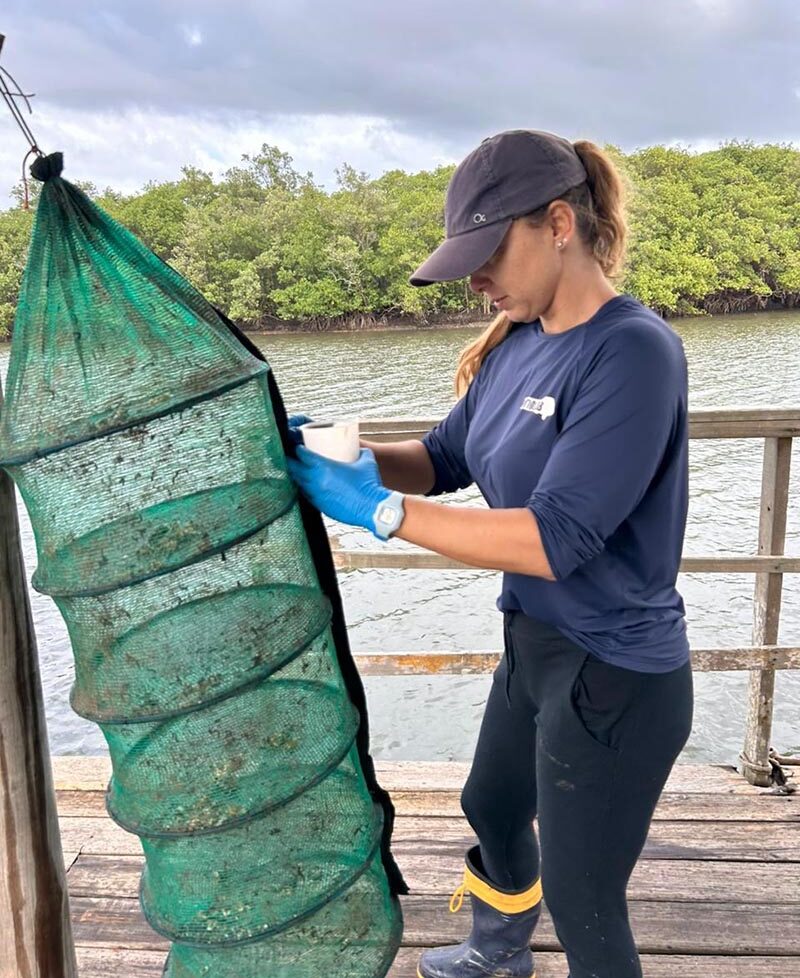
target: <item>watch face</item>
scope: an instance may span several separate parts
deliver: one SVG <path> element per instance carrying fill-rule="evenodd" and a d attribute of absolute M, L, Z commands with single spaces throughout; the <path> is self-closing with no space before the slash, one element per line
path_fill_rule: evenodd
<path fill-rule="evenodd" d="M 404 514 L 402 496 L 398 493 L 393 493 L 377 506 L 374 515 L 374 526 L 376 534 L 382 539 L 386 540 L 401 524 Z"/>

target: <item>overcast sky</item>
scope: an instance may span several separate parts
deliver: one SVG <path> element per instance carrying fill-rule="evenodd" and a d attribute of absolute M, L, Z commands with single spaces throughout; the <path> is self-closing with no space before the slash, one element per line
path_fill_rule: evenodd
<path fill-rule="evenodd" d="M 184 163 L 221 173 L 264 142 L 276 143 L 326 186 L 332 186 L 335 168 L 345 161 L 375 176 L 392 167 L 416 170 L 458 160 L 486 136 L 506 128 L 531 127 L 632 149 L 658 142 L 707 149 L 729 138 L 800 143 L 800 0 L 351 0 L 145 0 L 99 3 L 89 0 L 1 0 L 0 31 L 8 36 L 0 61 L 26 91 L 36 93 L 29 122 L 43 150 L 64 150 L 67 176 L 131 192 L 152 179 L 175 179 Z M 18 180 L 26 143 L 0 103 L 0 207 L 8 205 L 7 191 Z"/>

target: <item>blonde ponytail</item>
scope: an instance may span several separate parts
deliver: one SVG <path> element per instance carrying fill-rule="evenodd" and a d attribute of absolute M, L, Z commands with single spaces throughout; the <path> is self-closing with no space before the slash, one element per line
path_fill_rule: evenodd
<path fill-rule="evenodd" d="M 570 204 L 576 215 L 578 235 L 597 261 L 606 277 L 610 279 L 617 278 L 621 273 L 625 255 L 627 224 L 625 216 L 625 186 L 621 175 L 608 154 L 593 142 L 584 140 L 573 143 L 573 147 L 587 171 L 587 180 L 556 198 Z M 461 353 L 455 376 L 455 389 L 457 397 L 463 396 L 476 376 L 485 357 L 508 336 L 512 322 L 501 312 L 478 338 L 466 346 Z M 551 201 L 524 218 L 539 227 L 546 218 Z"/>
<path fill-rule="evenodd" d="M 581 238 L 590 249 L 607 277 L 613 279 L 620 275 L 624 260 L 627 234 L 627 224 L 625 216 L 625 187 L 621 176 L 608 154 L 591 141 L 577 141 L 573 146 L 587 172 L 587 183 L 566 193 L 562 199 L 575 206 Z M 573 203 L 571 195 L 580 196 L 581 187 L 587 187 L 588 199 Z"/>
<path fill-rule="evenodd" d="M 512 325 L 505 313 L 500 313 L 480 336 L 465 347 L 461 353 L 455 377 L 455 390 L 457 398 L 463 396 L 474 379 L 483 361 L 490 351 L 505 339 Z"/>

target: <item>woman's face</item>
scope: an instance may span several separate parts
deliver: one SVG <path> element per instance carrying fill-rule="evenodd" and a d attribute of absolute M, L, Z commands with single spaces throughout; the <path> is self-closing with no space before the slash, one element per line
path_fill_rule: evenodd
<path fill-rule="evenodd" d="M 504 312 L 512 322 L 532 322 L 551 306 L 562 268 L 562 258 L 558 243 L 558 232 L 547 219 L 541 227 L 534 227 L 526 219 L 518 219 L 513 222 L 500 245 L 490 259 L 470 276 L 470 287 L 474 292 L 485 294 L 492 302 L 496 310 Z"/>

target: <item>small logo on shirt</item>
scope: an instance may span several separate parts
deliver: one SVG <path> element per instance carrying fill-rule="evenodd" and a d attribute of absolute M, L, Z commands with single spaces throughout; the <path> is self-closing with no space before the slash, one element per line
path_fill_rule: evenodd
<path fill-rule="evenodd" d="M 543 421 L 554 415 L 556 402 L 552 396 L 546 396 L 541 398 L 526 397 L 521 405 L 521 409 L 539 416 Z"/>

